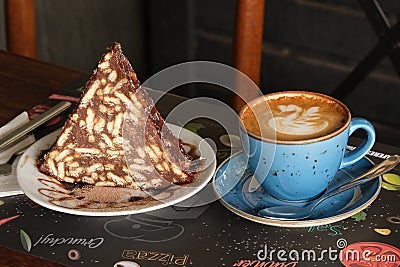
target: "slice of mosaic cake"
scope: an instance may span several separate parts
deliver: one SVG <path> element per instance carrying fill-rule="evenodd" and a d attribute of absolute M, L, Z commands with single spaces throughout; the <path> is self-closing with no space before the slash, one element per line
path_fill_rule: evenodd
<path fill-rule="evenodd" d="M 193 171 L 193 162 L 191 157 L 185 153 L 179 141 L 165 125 L 162 117 L 155 107 L 152 100 L 144 88 L 142 88 L 132 67 L 122 51 L 120 44 L 115 43 L 104 55 L 86 86 L 85 90 L 76 108 L 64 126 L 56 142 L 45 155 L 40 166 L 41 172 L 54 177 L 61 181 L 72 183 L 85 183 L 100 186 L 112 186 L 149 189 L 163 188 L 171 184 L 182 184 L 194 182 L 196 170 Z"/>

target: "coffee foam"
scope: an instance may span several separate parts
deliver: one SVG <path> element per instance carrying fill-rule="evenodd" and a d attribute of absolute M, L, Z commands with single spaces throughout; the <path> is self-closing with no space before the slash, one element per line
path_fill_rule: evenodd
<path fill-rule="evenodd" d="M 241 118 L 246 129 L 255 135 L 261 137 L 265 137 L 276 130 L 276 140 L 283 141 L 296 141 L 312 139 L 324 136 L 334 132 L 342 127 L 346 122 L 348 118 L 347 109 L 337 102 L 335 100 L 318 95 L 303 93 L 289 94 L 277 94 L 266 97 L 246 108 L 242 114 Z M 271 112 L 265 112 L 266 108 L 264 103 L 268 103 Z"/>
<path fill-rule="evenodd" d="M 293 104 L 288 105 L 278 105 L 277 108 L 280 112 L 275 112 L 280 115 L 269 119 L 268 126 L 273 129 L 274 125 L 277 132 L 281 134 L 302 136 L 303 135 L 308 135 L 321 132 L 327 129 L 330 125 L 329 118 L 325 116 L 325 113 L 321 111 L 320 107 L 315 106 L 308 108 L 304 108 Z"/>

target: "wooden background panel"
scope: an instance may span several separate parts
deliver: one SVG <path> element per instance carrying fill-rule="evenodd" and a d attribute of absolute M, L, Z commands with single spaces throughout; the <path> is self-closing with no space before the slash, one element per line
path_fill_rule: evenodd
<path fill-rule="evenodd" d="M 114 40 L 121 41 L 124 50 L 143 81 L 158 71 L 175 64 L 192 60 L 209 60 L 232 65 L 232 46 L 236 1 L 230 0 L 178 0 L 170 1 L 148 0 L 113 0 L 89 0 L 81 1 L 78 6 L 74 0 L 36 0 L 39 59 L 76 69 L 90 72 L 98 61 L 106 46 Z M 266 6 L 261 83 L 261 88 L 266 92 L 278 90 L 302 88 L 330 94 L 344 78 L 377 41 L 377 37 L 362 12 L 357 0 L 266 0 Z M 399 96 L 400 81 L 389 62 L 386 58 L 370 75 L 368 79 L 362 83 L 345 99 L 354 113 L 400 126 L 395 103 Z M 223 89 L 200 85 L 177 88 L 176 92 L 185 96 L 210 95 L 229 102 L 230 98 Z M 392 23 L 398 20 L 400 13 L 399 0 L 378 0 Z M 0 38 L 2 33 L 2 20 L 0 20 Z"/>
<path fill-rule="evenodd" d="M 234 32 L 235 19 L 236 7 L 236 1 L 226 0 L 212 1 L 214 0 L 205 0 L 203 1 L 195 1 L 196 15 L 196 28 L 209 31 L 216 32 L 227 35 L 232 35 Z M 264 2 L 267 7 L 269 0 Z"/>
<path fill-rule="evenodd" d="M 152 75 L 165 68 L 180 63 L 197 59 L 197 47 L 195 34 L 197 26 L 196 14 L 198 14 L 196 7 L 199 1 L 195 0 L 180 0 L 170 1 L 146 0 L 145 8 L 148 13 L 145 23 L 147 27 L 147 44 L 149 51 L 148 57 L 146 59 L 149 63 L 149 75 Z"/>
<path fill-rule="evenodd" d="M 377 37 L 362 11 L 358 5 L 357 1 L 331 1 L 327 3 L 319 1 L 291 0 L 270 0 L 266 2 L 264 30 L 264 41 L 289 50 L 298 51 L 303 54 L 315 54 L 321 59 L 325 58 L 345 64 L 353 64 L 363 58 L 377 42 Z M 199 5 L 196 1 L 196 9 L 198 6 L 197 21 L 197 31 L 203 33 L 218 34 L 232 39 L 233 32 L 235 8 L 234 1 L 221 0 L 216 3 L 211 0 L 204 0 Z M 385 68 L 392 68 L 387 62 L 379 67 Z"/>
<path fill-rule="evenodd" d="M 77 2 L 73 0 L 66 0 L 62 1 L 52 0 L 36 0 L 38 45 L 39 49 L 39 58 L 44 60 L 75 69 L 86 71 L 91 71 L 96 65 L 105 51 L 105 48 L 115 41 L 121 42 L 123 50 L 130 59 L 135 68 L 141 73 L 145 71 L 143 35 L 142 29 L 143 25 L 141 13 L 141 1 L 135 1 L 115 0 L 111 1 L 105 0 L 88 0 Z"/>
<path fill-rule="evenodd" d="M 261 78 L 261 88 L 267 91 L 277 88 L 296 88 L 300 87 L 307 88 L 311 88 L 326 93 L 331 93 L 336 86 L 346 77 L 356 63 L 350 64 L 345 64 L 335 61 L 329 61 L 322 55 L 308 54 L 301 51 L 289 50 L 270 42 L 265 42 L 263 48 L 263 56 Z M 232 58 L 231 48 L 232 44 L 231 38 L 224 36 L 212 33 L 200 31 L 198 37 L 198 58 L 202 60 L 216 60 L 222 63 L 231 64 Z M 392 68 L 384 71 L 378 69 L 373 71 L 370 76 L 384 83 L 388 83 L 394 86 L 399 86 L 400 80 L 394 72 Z"/>
<path fill-rule="evenodd" d="M 62 1 L 54 0 L 35 0 L 38 59 L 85 72 L 92 71 L 104 52 L 106 47 L 115 41 L 121 42 L 124 51 L 138 72 L 143 75 L 147 72 L 145 41 L 143 20 L 144 18 L 142 0 L 132 0 L 128 1 L 122 0 L 88 0 L 82 1 L 66 0 Z M 0 49 L 6 50 L 6 45 L 4 7 L 4 0 L 0 0 Z"/>
<path fill-rule="evenodd" d="M 352 65 L 339 63 L 334 61 L 329 61 L 325 58 L 317 57 L 300 53 L 289 52 L 281 47 L 277 47 L 271 43 L 264 43 L 260 89 L 265 93 L 283 90 L 304 89 L 323 93 L 330 94 L 348 74 L 352 69 Z M 397 108 L 400 95 L 400 80 L 393 71 L 384 71 L 377 69 L 372 72 L 347 98 L 343 100 L 349 107 L 355 115 L 367 117 L 372 120 L 395 125 L 399 124 Z M 199 58 L 203 60 L 212 60 L 227 64 L 231 63 L 231 39 L 223 37 L 219 35 L 201 32 L 198 39 L 199 49 Z M 194 93 L 204 95 L 216 95 L 220 100 L 229 99 L 223 96 L 228 93 L 220 89 L 216 90 L 206 88 L 199 92 Z"/>
<path fill-rule="evenodd" d="M 280 1 L 272 0 L 267 8 L 264 34 L 265 40 L 295 49 L 296 48 L 317 53 L 325 53 L 327 57 L 335 57 L 344 59 L 349 58 L 361 58 L 369 49 L 374 43 L 376 39 L 365 18 L 360 11 L 352 10 L 354 12 L 340 12 L 339 9 L 325 9 L 318 6 L 312 6 L 286 0 Z"/>

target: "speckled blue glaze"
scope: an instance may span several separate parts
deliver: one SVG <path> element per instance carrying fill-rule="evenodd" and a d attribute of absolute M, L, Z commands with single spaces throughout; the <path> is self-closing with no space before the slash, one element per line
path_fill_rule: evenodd
<path fill-rule="evenodd" d="M 317 196 L 323 192 L 336 174 L 339 169 L 355 163 L 363 157 L 371 148 L 375 141 L 375 132 L 373 127 L 367 120 L 360 118 L 354 118 L 346 129 L 327 139 L 319 140 L 314 142 L 294 143 L 287 144 L 268 142 L 247 135 L 242 128 L 241 136 L 243 140 L 249 138 L 244 143 L 244 149 L 248 156 L 248 165 L 254 172 L 256 178 L 267 192 L 276 198 L 293 201 L 310 199 Z M 364 129 L 367 133 L 367 137 L 359 147 L 352 151 L 346 152 L 348 137 L 357 129 Z"/>
<path fill-rule="evenodd" d="M 214 182 L 215 190 L 224 205 L 237 214 L 245 218 L 262 223 L 281 226 L 305 226 L 326 224 L 335 222 L 346 218 L 357 212 L 357 210 L 367 207 L 372 199 L 376 197 L 380 190 L 380 179 L 375 179 L 354 189 L 346 191 L 324 201 L 316 208 L 309 219 L 297 221 L 283 221 L 279 218 L 273 219 L 267 219 L 258 215 L 259 210 L 267 207 L 287 205 L 291 205 L 303 207 L 311 202 L 289 202 L 276 199 L 269 195 L 261 186 L 254 191 L 249 192 L 249 185 L 253 173 L 248 166 L 247 157 L 243 152 L 234 155 L 222 163 L 215 173 Z M 363 173 L 372 168 L 373 164 L 364 157 L 364 158 L 351 165 L 339 170 L 328 187 L 328 191 L 347 182 L 353 178 Z M 236 170 L 244 170 L 239 172 Z"/>

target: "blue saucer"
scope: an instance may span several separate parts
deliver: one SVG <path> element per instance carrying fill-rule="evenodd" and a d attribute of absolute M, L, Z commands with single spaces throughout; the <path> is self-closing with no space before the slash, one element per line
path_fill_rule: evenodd
<path fill-rule="evenodd" d="M 300 202 L 290 202 L 277 199 L 269 195 L 261 186 L 251 193 L 249 190 L 250 182 L 252 179 L 252 172 L 247 165 L 247 157 L 242 151 L 233 155 L 222 163 L 217 170 L 214 176 L 214 188 L 222 204 L 230 210 L 240 216 L 250 220 L 269 225 L 289 227 L 305 227 L 332 223 L 349 217 L 364 209 L 374 201 L 380 192 L 381 184 L 381 177 L 332 197 L 321 203 L 314 211 L 311 217 L 305 220 L 291 221 L 287 221 L 276 218 L 265 218 L 258 215 L 257 211 L 263 208 L 280 205 L 289 205 L 304 206 L 310 203 L 306 201 Z M 344 183 L 365 172 L 373 166 L 372 162 L 365 157 L 355 164 L 340 170 L 329 185 L 326 191 Z M 320 197 L 324 197 L 323 193 Z"/>

